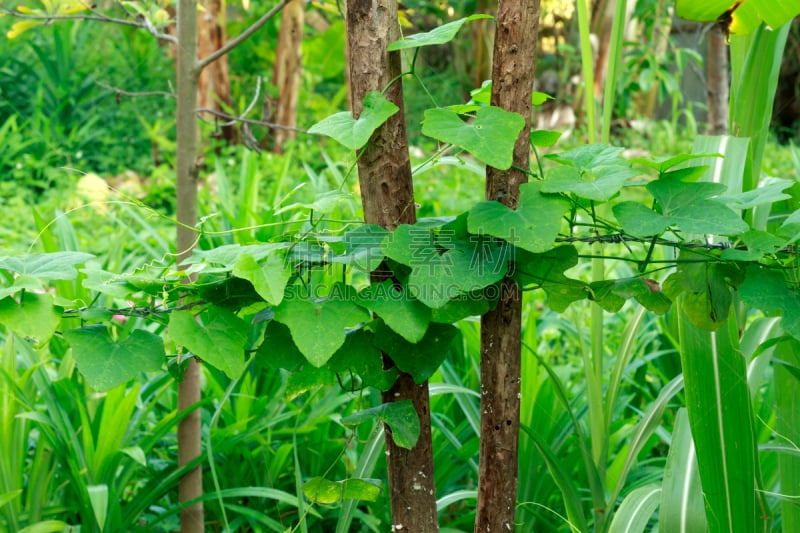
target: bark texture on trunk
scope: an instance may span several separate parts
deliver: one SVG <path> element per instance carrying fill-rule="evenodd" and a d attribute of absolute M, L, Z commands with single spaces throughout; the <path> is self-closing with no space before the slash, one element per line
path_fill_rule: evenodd
<path fill-rule="evenodd" d="M 502 296 L 495 309 L 481 318 L 481 410 L 479 484 L 475 532 L 513 532 L 517 495 L 518 455 L 520 412 L 521 293 L 515 282 L 508 278 L 503 281 Z M 499 201 L 512 208 L 516 207 L 520 185 L 528 180 L 522 169 L 529 169 L 531 104 L 540 4 L 539 0 L 501 0 L 498 7 L 493 63 L 492 104 L 520 114 L 525 118 L 526 125 L 516 142 L 513 159 L 514 167 L 504 171 L 487 167 L 486 199 Z"/>
<path fill-rule="evenodd" d="M 295 127 L 297 122 L 297 109 L 301 78 L 302 62 L 301 48 L 304 23 L 304 0 L 291 0 L 283 10 L 277 48 L 273 83 L 280 90 L 273 118 L 273 122 L 284 126 Z M 283 153 L 283 145 L 286 140 L 295 138 L 295 132 L 291 130 L 275 128 L 272 137 L 273 143 L 272 150 L 277 153 Z"/>
<path fill-rule="evenodd" d="M 223 111 L 224 106 L 230 106 L 231 101 L 228 59 L 227 55 L 208 65 L 198 76 L 198 107 Z M 200 13 L 198 29 L 198 51 L 200 57 L 206 57 L 223 46 L 226 42 L 225 21 L 225 0 L 205 0 L 203 4 L 206 11 Z M 236 141 L 236 130 L 235 125 L 227 125 L 220 128 L 220 136 L 230 143 Z"/>
<path fill-rule="evenodd" d="M 724 135 L 728 133 L 729 111 L 729 72 L 728 49 L 725 36 L 721 28 L 715 24 L 708 32 L 707 83 L 707 126 L 709 135 Z"/>
<path fill-rule="evenodd" d="M 197 51 L 198 47 L 197 20 L 197 4 L 195 0 L 179 0 L 177 12 L 177 36 L 180 44 L 177 48 L 177 95 L 176 128 L 177 149 L 176 162 L 176 216 L 177 220 L 176 241 L 179 264 L 190 255 L 195 244 L 196 234 L 192 229 L 197 224 L 197 202 L 198 180 L 197 157 L 198 147 L 196 110 L 197 106 Z M 192 413 L 180 422 L 178 428 L 178 462 L 181 467 L 201 455 L 201 418 L 199 410 L 195 409 Z M 200 402 L 200 369 L 197 360 L 192 358 L 178 387 L 178 409 L 185 409 Z M 179 483 L 179 502 L 183 503 L 202 496 L 202 470 L 199 465 L 183 476 Z M 199 502 L 180 510 L 181 533 L 202 533 L 204 529 L 203 503 Z"/>
<path fill-rule="evenodd" d="M 420 437 L 412 451 L 401 448 L 394 443 L 390 428 L 386 428 L 386 452 L 392 515 L 392 532 L 433 533 L 438 532 L 429 406 L 427 382 L 417 386 L 409 375 L 401 373 L 396 384 L 381 397 L 385 403 L 410 399 L 415 407 L 420 421 Z M 401 109 L 374 133 L 358 162 L 359 180 L 365 221 L 389 229 L 416 222 L 413 188 L 405 125 L 402 84 L 398 78 L 384 94 Z M 362 112 L 364 96 L 371 91 L 382 91 L 388 83 L 401 73 L 401 58 L 397 52 L 386 53 L 386 45 L 400 37 L 395 0 L 348 0 L 346 18 L 351 107 L 356 118 Z"/>

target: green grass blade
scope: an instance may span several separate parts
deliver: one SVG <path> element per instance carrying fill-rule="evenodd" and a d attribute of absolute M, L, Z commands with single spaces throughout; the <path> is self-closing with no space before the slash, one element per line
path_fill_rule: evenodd
<path fill-rule="evenodd" d="M 746 373 L 746 363 L 738 347 L 738 333 L 734 319 L 729 320 L 727 326 L 716 332 L 702 330 L 693 325 L 681 310 L 679 314 L 680 353 L 684 372 L 686 401 L 706 503 L 706 511 L 710 532 L 745 533 L 756 531 L 756 521 L 754 424 Z"/>
<path fill-rule="evenodd" d="M 676 417 L 670 449 L 664 473 L 659 514 L 659 530 L 664 532 L 685 533 L 708 530 L 703 504 L 702 489 L 699 476 L 694 445 L 685 407 L 681 408 Z"/>
<path fill-rule="evenodd" d="M 549 471 L 560 491 L 566 508 L 568 518 L 571 524 L 580 531 L 588 531 L 588 526 L 583 509 L 581 498 L 573 482 L 570 469 L 564 466 L 552 452 L 547 445 L 546 441 L 532 428 L 526 425 L 521 425 L 521 429 L 530 437 L 538 450 L 542 455 L 547 465 Z"/>
<path fill-rule="evenodd" d="M 367 478 L 372 476 L 379 458 L 383 455 L 384 447 L 384 431 L 382 425 L 379 423 L 377 429 L 361 451 L 356 467 L 352 475 L 353 478 Z M 355 500 L 345 500 L 342 504 L 337 523 L 336 529 L 336 533 L 344 533 L 351 531 L 350 527 L 357 507 L 359 502 Z"/>
<path fill-rule="evenodd" d="M 800 446 L 800 396 L 797 392 L 800 385 L 798 374 L 800 367 L 800 342 L 793 339 L 779 344 L 776 349 L 776 363 L 775 367 L 777 424 L 776 431 L 781 438 L 796 449 Z M 781 453 L 778 460 L 782 495 L 786 498 L 781 502 L 782 520 L 782 532 L 787 533 L 800 531 L 800 482 L 800 455 L 796 454 Z"/>
<path fill-rule="evenodd" d="M 763 152 L 768 136 L 768 132 L 783 54 L 791 23 L 787 23 L 777 30 L 769 29 L 763 24 L 752 34 L 743 36 L 731 36 L 731 57 L 732 77 L 730 99 L 730 131 L 738 136 L 751 138 L 751 164 L 747 167 L 744 187 L 745 191 L 756 188 L 760 177 Z M 758 229 L 763 229 L 758 223 L 753 226 Z"/>
<path fill-rule="evenodd" d="M 662 488 L 654 484 L 650 484 L 631 491 L 625 498 L 614 516 L 609 528 L 609 533 L 641 533 L 645 530 L 653 514 L 658 506 Z"/>
<path fill-rule="evenodd" d="M 615 489 L 609 501 L 614 502 L 624 488 L 629 473 L 636 463 L 639 454 L 651 437 L 661 424 L 662 417 L 672 399 L 683 387 L 684 383 L 683 376 L 678 376 L 663 387 L 657 398 L 649 405 L 648 410 L 636 426 L 632 436 L 628 443 L 628 452 Z"/>

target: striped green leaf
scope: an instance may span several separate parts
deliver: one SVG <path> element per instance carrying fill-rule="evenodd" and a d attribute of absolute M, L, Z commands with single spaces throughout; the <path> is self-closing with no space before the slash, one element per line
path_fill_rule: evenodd
<path fill-rule="evenodd" d="M 662 488 L 655 484 L 648 484 L 648 485 L 635 489 L 626 496 L 616 513 L 610 525 L 609 533 L 641 533 L 645 530 L 653 514 L 658 506 Z"/>
<path fill-rule="evenodd" d="M 662 484 L 661 501 L 659 512 L 659 530 L 664 532 L 687 533 L 707 530 L 707 524 L 704 511 L 702 491 L 697 464 L 695 448 L 685 407 L 681 408 L 677 414 Z"/>
<path fill-rule="evenodd" d="M 729 319 L 726 327 L 714 332 L 703 330 L 692 324 L 681 310 L 679 316 L 679 332 L 681 359 L 684 372 L 687 409 L 697 454 L 697 460 L 705 498 L 709 532 L 743 533 L 756 531 L 755 460 L 753 417 L 746 372 L 746 362 L 739 349 L 735 319 Z"/>
<path fill-rule="evenodd" d="M 797 447 L 800 440 L 800 396 L 797 391 L 800 386 L 800 343 L 794 338 L 778 344 L 776 348 L 775 375 L 777 392 L 776 397 L 776 433 L 790 445 Z M 782 491 L 784 498 L 781 503 L 782 519 L 782 532 L 787 533 L 800 531 L 800 507 L 797 503 L 800 498 L 800 454 L 781 453 L 778 460 Z"/>

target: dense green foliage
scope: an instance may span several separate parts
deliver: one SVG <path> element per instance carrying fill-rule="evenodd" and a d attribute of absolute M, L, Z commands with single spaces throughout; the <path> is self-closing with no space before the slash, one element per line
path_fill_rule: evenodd
<path fill-rule="evenodd" d="M 771 356 L 779 330 L 800 339 L 800 301 L 797 290 L 797 153 L 769 146 L 764 166 L 780 177 L 753 191 L 735 190 L 744 169 L 741 146 L 727 150 L 701 138 L 694 155 L 625 157 L 622 149 L 604 145 L 542 146 L 516 211 L 482 200 L 481 162 L 507 167 L 519 122 L 474 97 L 470 108 L 433 108 L 425 96 L 411 102 L 425 113 L 410 129 L 430 138 L 418 143 L 434 156 L 421 159 L 416 176 L 421 222 L 389 232 L 361 224 L 352 168 L 355 155 L 317 137 L 301 136 L 282 156 L 227 148 L 207 151 L 198 244 L 188 272 L 198 276 L 189 283 L 173 263 L 169 99 L 116 98 L 95 81 L 134 91 L 163 90 L 171 74 L 167 59 L 146 35 L 96 30 L 123 49 L 116 57 L 84 43 L 97 37 L 76 21 L 30 32 L 0 59 L 0 143 L 8 139 L 0 166 L 4 212 L 20 226 L 5 229 L 0 274 L 2 340 L 0 520 L 12 531 L 49 520 L 52 532 L 78 522 L 87 530 L 174 530 L 177 524 L 175 435 L 178 414 L 173 386 L 187 351 L 204 359 L 204 401 L 206 510 L 210 527 L 233 530 L 386 531 L 389 511 L 383 486 L 382 420 L 408 445 L 415 440 L 413 409 L 382 406 L 376 390 L 388 388 L 394 376 L 382 369 L 381 350 L 419 381 L 430 378 L 441 523 L 455 530 L 471 530 L 478 441 L 478 316 L 493 304 L 500 278 L 511 274 L 526 290 L 519 504 L 521 527 L 550 531 L 588 528 L 594 507 L 626 517 L 625 507 L 646 504 L 654 489 L 666 492 L 687 448 L 681 373 L 691 347 L 720 338 L 728 352 L 744 353 L 755 375 L 750 382 L 758 445 L 781 448 L 770 429 L 774 421 Z M 310 62 L 301 122 L 357 151 L 390 111 L 330 122 L 344 102 L 343 62 Z M 66 167 L 107 176 L 134 170 L 141 190 L 122 188 L 93 205 Z M 606 310 L 601 392 L 584 377 L 592 363 L 586 299 Z M 341 25 L 309 39 L 309 56 L 340 48 Z M 400 284 L 369 284 L 369 273 L 387 260 Z M 761 462 L 762 487 L 773 492 L 778 478 L 774 457 Z M 233 65 L 271 60 L 255 45 L 232 57 Z M 606 257 L 603 279 L 596 279 L 587 261 L 598 253 Z M 594 458 L 586 449 L 600 431 L 608 454 Z M 756 228 L 748 214 L 760 209 L 772 214 L 767 226 Z M 606 420 L 593 419 L 594 393 L 604 396 Z M 706 179 L 724 152 L 723 182 Z M 680 326 L 679 307 L 698 330 Z M 740 316 L 742 302 L 762 311 Z M 775 513 L 780 498 L 764 497 Z M 474 113 L 474 122 L 464 122 L 458 113 Z M 671 516 L 664 498 L 660 520 Z M 25 87 L 40 87 L 32 102 Z M 36 198 L 34 215 L 22 207 Z M 446 148 L 433 153 L 434 139 Z M 441 104 L 464 104 L 453 97 Z"/>

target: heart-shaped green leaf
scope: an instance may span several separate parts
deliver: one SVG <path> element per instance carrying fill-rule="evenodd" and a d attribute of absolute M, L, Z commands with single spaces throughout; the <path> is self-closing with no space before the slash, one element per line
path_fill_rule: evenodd
<path fill-rule="evenodd" d="M 229 310 L 212 305 L 208 310 L 201 315 L 202 324 L 198 322 L 194 315 L 188 311 L 178 311 L 171 314 L 169 322 L 169 332 L 171 337 L 176 343 L 185 347 L 201 359 L 226 373 L 230 378 L 236 378 L 240 376 L 245 366 L 245 356 L 244 351 L 248 338 L 248 326 L 244 321 Z"/>
<path fill-rule="evenodd" d="M 92 388 L 101 391 L 107 391 L 138 376 L 143 372 L 155 371 L 160 369 L 165 360 L 165 351 L 162 338 L 144 330 L 135 330 L 122 341 L 113 340 L 105 325 L 92 325 L 86 327 L 65 331 L 64 336 L 72 348 L 72 354 L 80 371 Z"/>
<path fill-rule="evenodd" d="M 433 309 L 443 307 L 451 300 L 482 289 L 502 279 L 506 274 L 510 248 L 507 243 L 500 243 L 486 235 L 468 235 L 466 225 L 466 216 L 462 215 L 455 221 L 441 228 L 438 232 L 410 225 L 402 225 L 385 240 L 382 250 L 388 257 L 412 268 L 407 285 L 409 294 Z"/>
<path fill-rule="evenodd" d="M 422 339 L 430 321 L 431 313 L 430 309 L 401 289 L 394 286 L 390 279 L 381 283 L 374 284 L 366 288 L 359 293 L 359 302 L 382 318 L 389 327 L 408 341 L 415 344 Z"/>
<path fill-rule="evenodd" d="M 309 128 L 309 133 L 325 135 L 331 137 L 352 150 L 358 150 L 366 144 L 374 131 L 399 110 L 397 106 L 388 100 L 380 92 L 372 91 L 365 96 L 363 104 L 363 111 L 357 120 L 353 118 L 350 112 L 341 112 L 328 117 Z"/>
<path fill-rule="evenodd" d="M 542 192 L 549 193 L 572 193 L 581 198 L 601 202 L 607 201 L 617 194 L 622 188 L 627 180 L 640 173 L 626 166 L 618 165 L 597 167 L 589 171 L 582 172 L 572 166 L 563 166 L 557 167 L 548 172 L 542 186 Z"/>
<path fill-rule="evenodd" d="M 353 328 L 371 319 L 369 312 L 349 299 L 330 295 L 328 299 L 317 302 L 296 298 L 287 299 L 275 309 L 275 320 L 285 324 L 289 327 L 296 345 L 311 364 L 317 367 L 323 366 L 345 342 L 346 328 Z M 348 290 L 333 288 L 331 294 L 346 294 Z M 339 283 L 334 287 L 340 287 Z"/>
<path fill-rule="evenodd" d="M 520 195 L 517 210 L 513 210 L 497 202 L 480 202 L 469 211 L 468 224 L 470 233 L 477 234 L 483 233 L 503 239 L 520 248 L 536 253 L 540 253 L 552 248 L 561 227 L 561 217 L 569 208 L 569 203 L 559 196 L 542 194 L 540 181 L 520 185 Z"/>
<path fill-rule="evenodd" d="M 452 144 L 464 149 L 483 162 L 497 169 L 509 169 L 512 163 L 514 145 L 525 124 L 522 116 L 494 106 L 478 108 L 474 122 L 466 122 L 454 111 L 442 108 L 429 109 L 425 111 L 422 127 L 423 134 L 443 142 Z"/>
<path fill-rule="evenodd" d="M 394 51 L 425 46 L 444 44 L 451 41 L 466 22 L 481 19 L 494 18 L 490 15 L 484 14 L 476 14 L 437 27 L 427 32 L 415 34 L 393 42 L 387 46 L 387 51 Z"/>

